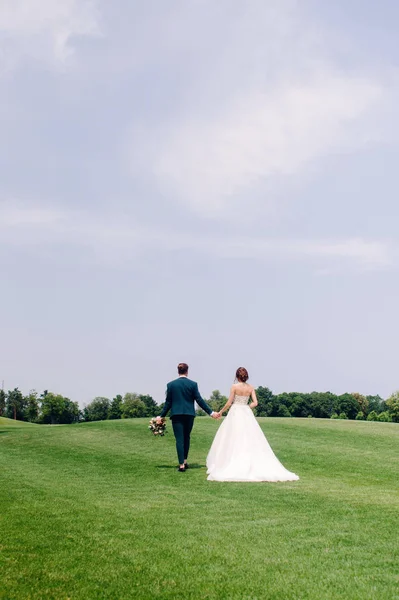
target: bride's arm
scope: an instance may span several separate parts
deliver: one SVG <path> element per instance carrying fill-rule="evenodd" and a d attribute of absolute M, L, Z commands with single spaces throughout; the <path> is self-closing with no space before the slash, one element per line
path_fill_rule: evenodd
<path fill-rule="evenodd" d="M 219 411 L 219 415 L 222 416 L 223 412 L 227 411 L 230 407 L 233 402 L 235 394 L 235 391 L 233 386 L 230 391 L 230 394 L 227 402 L 223 408 Z"/>
<path fill-rule="evenodd" d="M 251 393 L 252 402 L 249 405 L 249 406 L 251 409 L 255 408 L 258 404 L 258 402 L 255 390 L 254 388 Z"/>

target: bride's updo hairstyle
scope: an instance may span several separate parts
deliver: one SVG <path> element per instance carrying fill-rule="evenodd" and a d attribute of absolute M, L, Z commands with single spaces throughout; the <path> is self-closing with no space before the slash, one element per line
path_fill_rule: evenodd
<path fill-rule="evenodd" d="M 237 369 L 236 374 L 236 378 L 239 382 L 246 383 L 249 377 L 248 372 L 244 367 L 241 367 Z"/>

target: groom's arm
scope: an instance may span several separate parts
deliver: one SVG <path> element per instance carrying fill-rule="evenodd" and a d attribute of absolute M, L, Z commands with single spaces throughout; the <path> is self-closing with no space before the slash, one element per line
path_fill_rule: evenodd
<path fill-rule="evenodd" d="M 194 393 L 194 398 L 197 403 L 208 415 L 212 415 L 214 411 L 210 408 L 208 404 L 204 401 L 200 394 L 198 387 L 198 384 L 195 384 Z"/>
<path fill-rule="evenodd" d="M 169 411 L 171 407 L 172 402 L 171 397 L 170 391 L 169 390 L 169 386 L 167 386 L 165 404 L 164 402 L 164 407 L 160 415 L 161 418 L 165 417 L 166 415 Z"/>

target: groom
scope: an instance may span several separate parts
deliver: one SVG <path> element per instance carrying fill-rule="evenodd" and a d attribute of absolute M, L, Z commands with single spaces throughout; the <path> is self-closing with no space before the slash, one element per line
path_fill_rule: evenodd
<path fill-rule="evenodd" d="M 178 373 L 179 377 L 167 384 L 166 399 L 164 407 L 158 420 L 166 416 L 170 409 L 173 429 L 176 441 L 176 447 L 179 463 L 178 472 L 185 472 L 188 467 L 187 460 L 190 444 L 190 435 L 194 423 L 195 413 L 194 401 L 208 414 L 215 419 L 219 417 L 218 413 L 214 412 L 202 398 L 199 392 L 198 384 L 188 378 L 188 365 L 182 362 L 178 366 Z"/>

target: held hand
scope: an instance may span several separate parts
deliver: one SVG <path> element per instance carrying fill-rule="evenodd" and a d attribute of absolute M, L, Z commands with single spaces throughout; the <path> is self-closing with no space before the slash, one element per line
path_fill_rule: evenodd
<path fill-rule="evenodd" d="M 215 412 L 214 411 L 211 415 L 212 418 L 217 419 L 219 418 L 219 413 Z"/>

